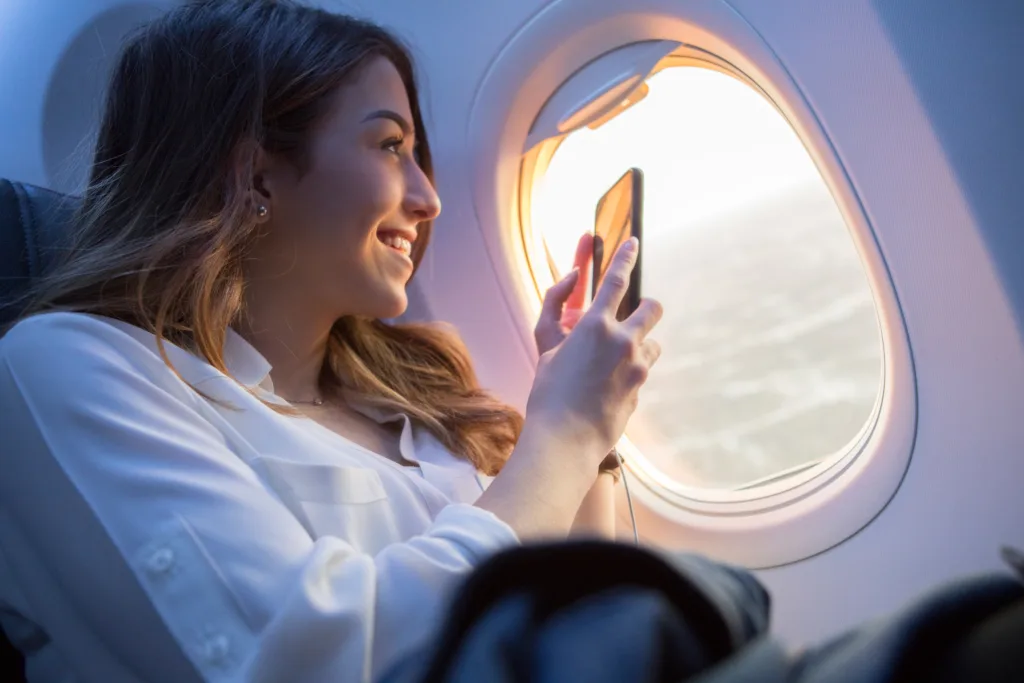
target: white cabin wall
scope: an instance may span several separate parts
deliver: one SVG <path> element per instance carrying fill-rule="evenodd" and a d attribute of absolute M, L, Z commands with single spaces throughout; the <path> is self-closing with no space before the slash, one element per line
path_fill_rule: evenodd
<path fill-rule="evenodd" d="M 921 103 L 929 111 L 931 124 L 962 188 L 1001 277 L 1002 284 L 1014 305 L 1018 328 L 1024 330 L 1024 227 L 1022 188 L 1024 184 L 1024 85 L 1024 4 L 1016 0 L 989 0 L 977 3 L 902 0 L 898 3 L 874 0 L 881 21 L 891 37 Z"/>
<path fill-rule="evenodd" d="M 919 403 L 918 434 L 908 474 L 893 500 L 868 528 L 824 554 L 790 566 L 759 572 L 775 596 L 775 630 L 793 642 L 812 641 L 885 612 L 935 584 L 967 573 L 1000 568 L 999 545 L 1024 542 L 1024 351 L 1015 318 L 1024 312 L 1018 293 L 1016 314 L 1010 296 L 1021 290 L 1024 224 L 1024 196 L 1019 165 L 1024 156 L 1023 91 L 1019 70 L 1024 66 L 1024 6 L 1018 3 L 892 2 L 847 2 L 729 0 L 771 45 L 815 108 L 867 209 L 900 297 L 915 363 Z"/>
<path fill-rule="evenodd" d="M 100 105 L 101 91 L 119 46 L 119 36 L 172 4 L 172 0 L 149 0 L 145 2 L 126 2 L 122 0 L 91 0 L 87 2 L 67 2 L 48 0 L 21 2 L 10 0 L 0 4 L 0 131 L 0 176 L 66 191 L 81 190 L 85 171 L 91 161 L 89 144 L 79 145 L 80 139 L 95 131 Z"/>
<path fill-rule="evenodd" d="M 92 4 L 60 4 L 52 2 L 7 2 L 0 6 L 0 130 L 0 176 L 44 185 L 48 184 L 42 156 L 42 127 L 45 93 L 51 73 L 65 45 L 95 10 Z"/>

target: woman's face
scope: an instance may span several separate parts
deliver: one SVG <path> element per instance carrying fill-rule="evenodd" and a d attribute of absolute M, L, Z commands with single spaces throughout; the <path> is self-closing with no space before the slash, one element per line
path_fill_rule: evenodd
<path fill-rule="evenodd" d="M 269 209 L 259 238 L 247 267 L 247 281 L 251 294 L 288 302 L 291 314 L 304 312 L 334 320 L 348 314 L 382 319 L 400 315 L 407 306 L 405 286 L 412 274 L 411 246 L 417 238 L 417 224 L 437 217 L 441 201 L 415 159 L 411 108 L 402 78 L 389 59 L 377 58 L 363 66 L 354 79 L 338 89 L 329 112 L 311 132 L 308 163 L 303 176 L 288 161 L 265 154 L 257 161 L 254 199 Z"/>

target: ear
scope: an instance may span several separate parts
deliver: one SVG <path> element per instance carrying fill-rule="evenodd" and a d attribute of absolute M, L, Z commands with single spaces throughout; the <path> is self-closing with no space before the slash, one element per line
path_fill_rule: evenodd
<path fill-rule="evenodd" d="M 251 153 L 252 167 L 251 171 L 252 187 L 254 194 L 253 201 L 265 203 L 269 208 L 272 197 L 276 173 L 271 155 L 260 145 L 252 142 Z"/>
<path fill-rule="evenodd" d="M 255 140 L 246 139 L 239 142 L 234 151 L 232 159 L 233 182 L 230 189 L 244 196 L 245 201 L 252 211 L 261 204 L 269 209 L 271 199 L 273 183 L 268 183 L 268 177 L 271 171 L 271 157 Z"/>
<path fill-rule="evenodd" d="M 275 204 L 280 205 L 289 195 L 295 185 L 300 179 L 295 168 L 286 155 L 269 152 L 255 140 L 247 140 L 241 144 L 239 157 L 239 178 L 244 184 L 242 190 L 247 194 L 247 200 L 254 211 L 263 205 L 267 210 L 259 219 L 266 220 L 275 213 Z"/>

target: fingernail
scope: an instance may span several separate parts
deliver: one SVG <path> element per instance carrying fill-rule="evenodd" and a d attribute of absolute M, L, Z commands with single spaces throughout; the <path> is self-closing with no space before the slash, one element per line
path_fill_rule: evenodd
<path fill-rule="evenodd" d="M 631 237 L 627 240 L 625 248 L 627 252 L 632 253 L 636 252 L 638 245 L 638 241 L 636 237 Z"/>
<path fill-rule="evenodd" d="M 573 277 L 574 276 L 579 274 L 579 269 L 578 267 L 574 267 L 568 274 L 565 279 L 569 279 Z"/>

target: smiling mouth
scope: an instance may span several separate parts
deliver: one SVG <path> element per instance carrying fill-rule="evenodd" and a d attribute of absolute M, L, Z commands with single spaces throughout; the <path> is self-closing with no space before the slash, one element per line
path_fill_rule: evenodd
<path fill-rule="evenodd" d="M 411 257 L 412 247 L 412 242 L 397 233 L 391 232 L 377 232 L 377 240 L 389 248 L 402 254 L 407 257 Z"/>

